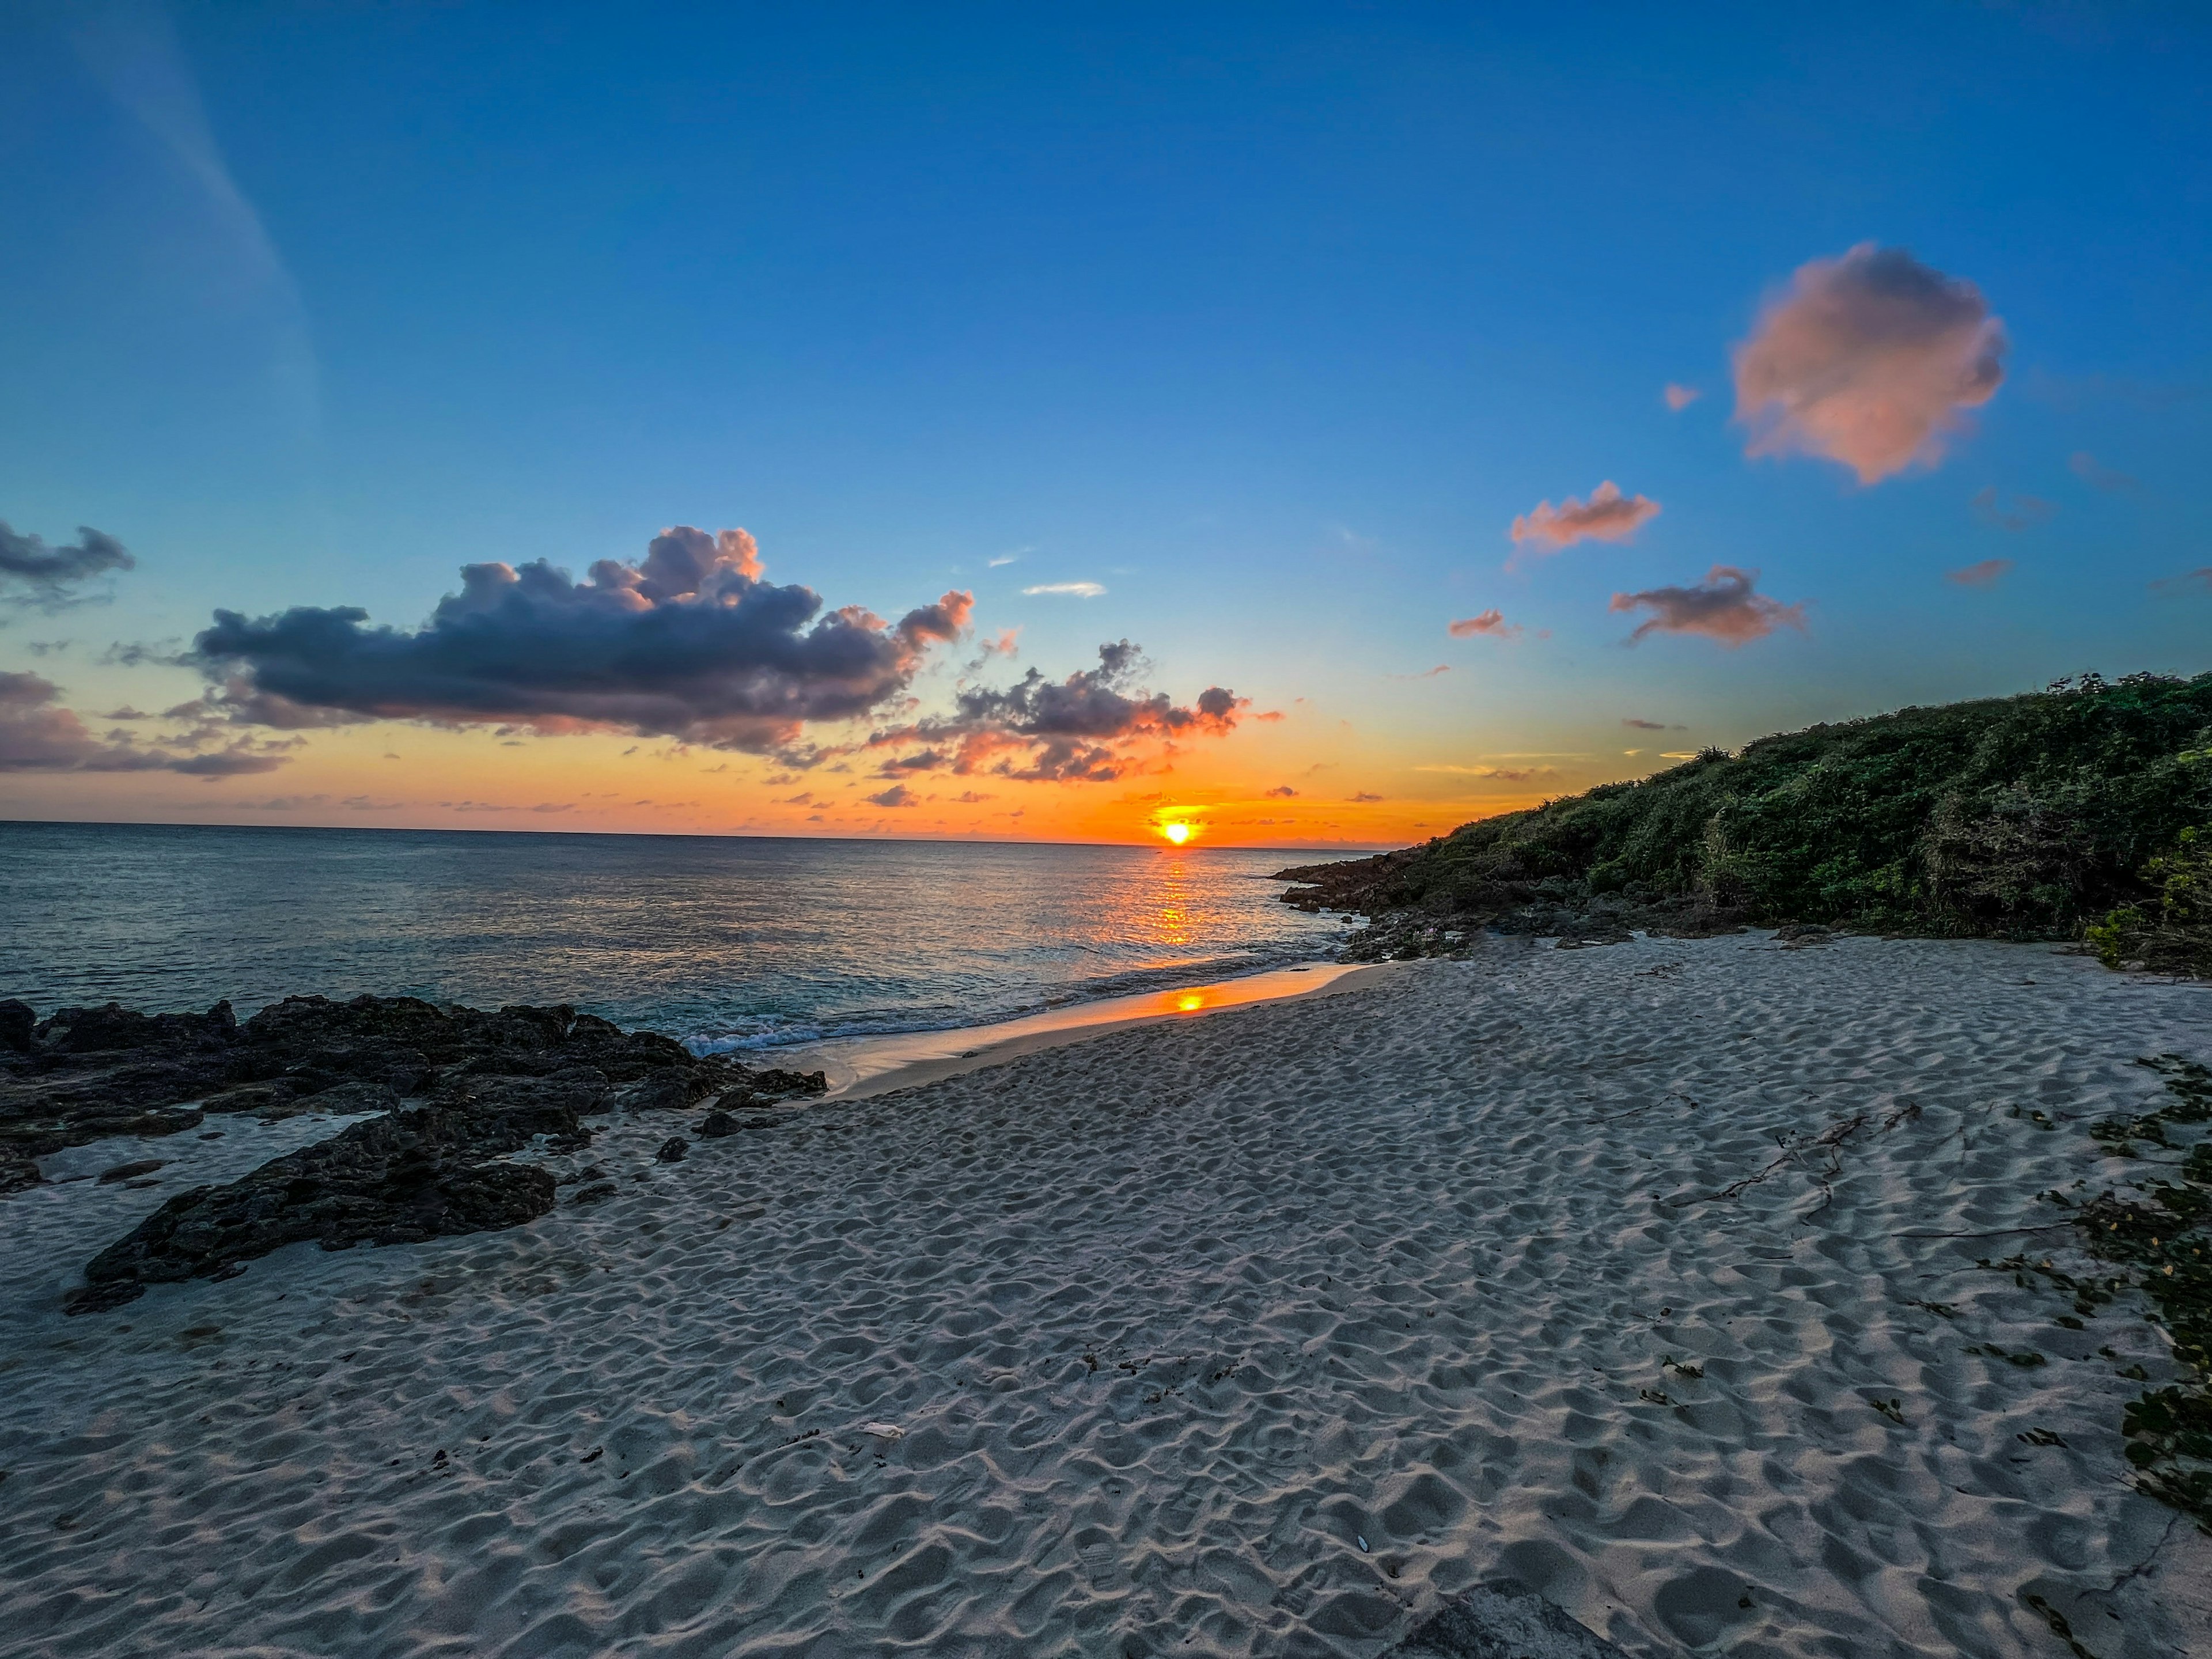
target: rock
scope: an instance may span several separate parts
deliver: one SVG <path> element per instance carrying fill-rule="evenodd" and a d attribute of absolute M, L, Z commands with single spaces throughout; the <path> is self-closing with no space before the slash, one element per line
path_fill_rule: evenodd
<path fill-rule="evenodd" d="M 116 1165 L 100 1173 L 97 1179 L 101 1185 L 131 1181 L 139 1176 L 149 1174 L 165 1166 L 165 1159 L 143 1159 Z"/>
<path fill-rule="evenodd" d="M 740 1127 L 738 1120 L 726 1111 L 716 1109 L 708 1112 L 697 1127 L 696 1133 L 704 1138 L 723 1138 L 737 1133 Z"/>
<path fill-rule="evenodd" d="M 826 1073 L 819 1070 L 809 1073 L 801 1073 L 779 1068 L 767 1068 L 750 1074 L 746 1080 L 749 1090 L 756 1095 L 769 1098 L 799 1096 L 818 1096 L 827 1091 Z"/>
<path fill-rule="evenodd" d="M 490 1012 L 407 998 L 358 997 L 346 1003 L 311 996 L 284 1000 L 240 1024 L 226 1002 L 203 1014 L 144 1014 L 114 1005 L 62 1010 L 40 1024 L 22 1003 L 0 1003 L 0 1145 L 31 1158 L 117 1133 L 159 1133 L 198 1122 L 198 1111 L 278 1118 L 305 1110 L 346 1115 L 392 1110 L 404 1099 L 495 1113 L 552 1103 L 589 1115 L 618 1104 L 630 1109 L 680 1109 L 715 1094 L 736 1103 L 752 1099 L 756 1083 L 768 1094 L 817 1089 L 817 1077 L 787 1073 L 753 1074 L 725 1056 L 698 1057 L 663 1035 L 629 1031 L 566 1006 L 512 1006 Z"/>
<path fill-rule="evenodd" d="M 23 1190 L 41 1183 L 43 1177 L 34 1158 L 15 1147 L 0 1145 L 0 1197 Z"/>
<path fill-rule="evenodd" d="M 615 1182 L 609 1181 L 602 1181 L 580 1188 L 571 1194 L 570 1202 L 574 1204 L 592 1204 L 615 1195 L 618 1189 Z"/>
<path fill-rule="evenodd" d="M 1629 1659 L 1624 1650 L 1589 1630 L 1555 1604 L 1512 1579 L 1496 1579 L 1451 1597 L 1397 1645 L 1389 1650 L 1382 1659 Z"/>
<path fill-rule="evenodd" d="M 657 1150 L 655 1155 L 656 1160 L 665 1164 L 682 1161 L 688 1152 L 688 1143 L 680 1136 L 669 1138 Z"/>
<path fill-rule="evenodd" d="M 574 1113 L 550 1107 L 490 1115 L 436 1107 L 396 1112 L 355 1123 L 331 1139 L 275 1159 L 228 1186 L 195 1188 L 172 1198 L 130 1234 L 98 1255 L 84 1271 L 88 1291 L 70 1299 L 69 1311 L 87 1311 L 130 1299 L 118 1287 L 216 1276 L 289 1243 L 312 1240 L 331 1250 L 358 1243 L 401 1243 L 517 1225 L 550 1212 L 555 1202 L 554 1177 L 543 1169 L 489 1161 L 526 1145 L 537 1134 L 574 1131 Z"/>

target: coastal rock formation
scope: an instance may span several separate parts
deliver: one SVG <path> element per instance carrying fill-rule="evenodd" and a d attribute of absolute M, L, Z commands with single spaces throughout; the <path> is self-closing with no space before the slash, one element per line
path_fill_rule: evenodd
<path fill-rule="evenodd" d="M 109 1135 L 162 1136 L 198 1127 L 206 1115 L 242 1112 L 269 1120 L 306 1111 L 341 1115 L 389 1111 L 408 1098 L 494 1113 L 556 1101 L 582 1115 L 602 1110 L 681 1109 L 714 1095 L 727 1109 L 823 1091 L 821 1074 L 748 1070 L 723 1057 L 698 1057 L 668 1036 L 621 1028 L 568 1006 L 513 1006 L 491 1012 L 406 998 L 362 997 L 342 1003 L 320 997 L 289 998 L 240 1023 L 227 1000 L 202 1013 L 146 1014 L 117 1006 L 63 1009 L 40 1022 L 22 1002 L 0 1003 L 0 1194 L 36 1183 L 35 1158 Z"/>
<path fill-rule="evenodd" d="M 410 999 L 363 996 L 342 1004 L 321 997 L 290 998 L 240 1023 L 227 1001 L 202 1014 L 146 1014 L 117 1006 L 64 1009 L 40 1022 L 22 1003 L 0 1004 L 0 1196 L 39 1183 L 38 1157 L 109 1136 L 174 1134 L 218 1114 L 368 1115 L 327 1140 L 276 1159 L 234 1183 L 181 1193 L 91 1262 L 71 1311 L 118 1305 L 152 1283 L 228 1274 L 285 1243 L 313 1240 L 327 1248 L 407 1242 L 520 1224 L 554 1206 L 554 1178 L 541 1170 L 500 1160 L 533 1144 L 556 1153 L 588 1146 L 592 1114 L 687 1109 L 706 1101 L 725 1114 L 825 1090 L 823 1074 L 749 1070 L 723 1056 L 700 1057 L 665 1036 L 629 1030 L 568 1006 L 514 1006 L 491 1012 Z M 145 1159 L 120 1170 L 159 1167 Z"/>
<path fill-rule="evenodd" d="M 146 1284 L 229 1275 L 253 1259 L 289 1243 L 312 1240 L 331 1250 L 358 1243 L 393 1244 L 517 1225 L 549 1212 L 555 1204 L 555 1178 L 544 1169 L 489 1160 L 526 1146 L 537 1136 L 575 1136 L 580 1127 L 572 1105 L 550 1103 L 495 1111 L 433 1107 L 392 1112 L 351 1125 L 332 1139 L 275 1159 L 228 1186 L 195 1188 L 171 1199 L 130 1234 L 95 1256 L 67 1305 L 75 1313 L 115 1306 L 142 1295 Z"/>

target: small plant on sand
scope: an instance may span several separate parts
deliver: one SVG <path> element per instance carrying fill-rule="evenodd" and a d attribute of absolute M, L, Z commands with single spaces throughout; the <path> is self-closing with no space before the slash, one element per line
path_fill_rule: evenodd
<path fill-rule="evenodd" d="M 2212 1533 L 2212 1141 L 2198 1140 L 2181 1158 L 2164 1162 L 2180 1179 L 2148 1177 L 2136 1183 L 2134 1197 L 2107 1193 L 2078 1207 L 2073 1219 L 2092 1255 L 2126 1267 L 2167 1334 L 2184 1377 L 2165 1387 L 2147 1390 L 2125 1409 L 2122 1428 L 2139 1490 L 2191 1516 L 2206 1533 Z M 2163 1078 L 2169 1100 L 2153 1112 L 2100 1124 L 2091 1132 L 2108 1146 L 2142 1139 L 2169 1153 L 2178 1150 L 2169 1131 L 2212 1123 L 2212 1067 L 2168 1054 L 2139 1062 Z M 2148 1381 L 2141 1365 L 2128 1365 L 2120 1375 Z"/>

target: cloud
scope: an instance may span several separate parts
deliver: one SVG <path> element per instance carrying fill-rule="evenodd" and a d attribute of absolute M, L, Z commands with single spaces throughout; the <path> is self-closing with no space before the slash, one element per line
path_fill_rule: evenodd
<path fill-rule="evenodd" d="M 1586 502 L 1570 496 L 1556 507 L 1547 499 L 1530 513 L 1515 517 L 1509 533 L 1517 548 L 1528 548 L 1537 552 L 1555 550 L 1585 539 L 1621 544 L 1631 540 L 1638 529 L 1662 511 L 1660 504 L 1644 495 L 1624 496 L 1615 483 L 1602 481 Z"/>
<path fill-rule="evenodd" d="M 83 599 L 75 589 L 105 573 L 134 568 L 137 561 L 117 539 L 89 526 L 79 526 L 77 541 L 51 548 L 37 535 L 15 532 L 5 520 L 0 520 L 0 599 L 53 611 Z"/>
<path fill-rule="evenodd" d="M 1977 517 L 1983 522 L 2015 533 L 2048 520 L 2057 511 L 2052 503 L 2031 495 L 2015 495 L 2009 509 L 2002 507 L 1996 487 L 1989 485 L 1972 497 L 1972 507 Z"/>
<path fill-rule="evenodd" d="M 1547 768 L 1507 769 L 1486 765 L 1467 765 L 1447 763 L 1415 765 L 1412 769 L 1417 772 L 1462 775 L 1480 779 L 1511 781 L 1523 781 L 1534 777 L 1550 774 L 1556 769 Z"/>
<path fill-rule="evenodd" d="M 398 810 L 408 804 L 403 801 L 380 801 L 366 795 L 344 798 L 341 805 L 349 810 L 359 811 L 386 811 Z"/>
<path fill-rule="evenodd" d="M 1915 465 L 1933 466 L 1964 421 L 1963 411 L 1989 402 L 2003 378 L 2004 331 L 1976 287 L 1922 264 L 1902 248 L 1878 248 L 1870 241 L 1798 268 L 1787 291 L 1765 305 L 1751 337 L 1734 349 L 1736 419 L 1751 429 L 1747 453 L 1755 456 L 1805 453 L 1847 465 L 1868 485 Z"/>
<path fill-rule="evenodd" d="M 981 793 L 970 790 L 965 792 L 955 798 L 957 804 L 968 805 L 980 805 L 998 798 L 990 793 Z"/>
<path fill-rule="evenodd" d="M 190 659 L 215 682 L 207 706 L 236 720 L 285 727 L 363 720 L 419 720 L 449 725 L 489 724 L 551 734 L 610 729 L 737 750 L 772 750 L 796 741 L 805 723 L 868 715 L 903 694 L 933 644 L 955 640 L 968 626 L 973 595 L 954 591 L 889 624 L 856 605 L 822 614 L 822 599 L 808 587 L 766 582 L 751 536 L 678 526 L 654 538 L 639 565 L 599 560 L 581 583 L 541 559 L 519 567 L 489 562 L 463 567 L 461 592 L 446 596 L 419 630 L 368 626 L 361 609 L 301 607 L 254 620 L 225 610 L 198 636 Z"/>
<path fill-rule="evenodd" d="M 1945 573 L 1945 580 L 1954 585 L 1968 587 L 1990 587 L 2014 568 L 2014 561 L 1992 557 Z"/>
<path fill-rule="evenodd" d="M 987 560 L 987 568 L 996 568 L 1004 567 L 1017 562 L 1026 554 L 1036 550 L 1035 546 L 1024 546 Z"/>
<path fill-rule="evenodd" d="M 1623 726 L 1631 729 L 1656 732 L 1669 730 L 1686 730 L 1686 726 L 1678 724 L 1671 725 L 1636 717 L 1624 717 L 1621 722 Z"/>
<path fill-rule="evenodd" d="M 90 732 L 75 712 L 58 705 L 58 687 L 37 675 L 0 671 L 0 772 L 129 772 L 167 771 L 214 781 L 226 777 L 271 771 L 285 763 L 278 745 L 240 738 L 219 750 L 204 750 L 205 732 L 190 732 L 149 744 L 118 730 L 102 739 Z"/>
<path fill-rule="evenodd" d="M 1439 664 L 1424 671 L 1404 674 L 1392 673 L 1385 677 L 1395 680 L 1421 680 L 1436 678 L 1451 672 L 1450 664 Z"/>
<path fill-rule="evenodd" d="M 2093 488 L 2106 493 L 2134 494 L 2141 489 L 2140 481 L 2130 475 L 2106 466 L 2087 451 L 2076 451 L 2069 456 L 2069 467 L 2078 477 Z"/>
<path fill-rule="evenodd" d="M 2149 585 L 2154 591 L 2177 592 L 2193 587 L 2198 587 L 2212 592 L 2212 566 L 2206 565 L 2177 576 L 2154 580 Z"/>
<path fill-rule="evenodd" d="M 1656 632 L 1698 634 L 1734 648 L 1771 633 L 1778 625 L 1804 629 L 1803 604 L 1786 605 L 1753 591 L 1759 572 L 1716 564 L 1700 586 L 1668 586 L 1632 593 L 1613 593 L 1608 607 L 1613 613 L 1627 613 L 1644 608 L 1654 613 L 1632 633 L 1626 643 L 1632 645 Z"/>
<path fill-rule="evenodd" d="M 222 276 L 227 295 L 251 298 L 267 307 L 270 356 L 264 375 L 304 427 L 319 426 L 319 375 L 300 291 L 258 211 L 234 179 L 208 120 L 196 80 L 172 25 L 161 9 L 151 5 L 116 4 L 79 9 L 85 20 L 70 32 L 79 56 L 121 108 L 141 125 L 200 192 L 229 258 Z"/>
<path fill-rule="evenodd" d="M 1519 624 L 1507 624 L 1498 609 L 1492 608 L 1472 617 L 1451 621 L 1448 624 L 1447 633 L 1455 639 L 1483 636 L 1501 639 L 1517 638 L 1523 631 Z"/>
<path fill-rule="evenodd" d="M 1346 798 L 1350 804 L 1372 804 L 1382 802 L 1386 798 L 1380 794 L 1361 791 L 1352 797 Z"/>
<path fill-rule="evenodd" d="M 897 808 L 911 806 L 918 804 L 918 799 L 904 784 L 898 784 L 878 793 L 865 797 L 870 804 L 886 808 Z"/>
<path fill-rule="evenodd" d="M 1704 395 L 1699 388 L 1675 383 L 1669 383 L 1665 386 L 1662 396 L 1667 407 L 1672 411 L 1678 413 Z"/>
<path fill-rule="evenodd" d="M 1297 796 L 1298 791 L 1291 786 L 1284 785 L 1269 789 L 1264 793 L 1267 798 L 1279 799 L 1292 799 Z"/>
<path fill-rule="evenodd" d="M 1026 596 L 1068 596 L 1087 599 L 1104 595 L 1108 590 L 1103 586 L 1094 581 L 1080 580 L 1077 581 L 1036 585 L 1025 587 L 1021 591 Z"/>
<path fill-rule="evenodd" d="M 1166 694 L 1146 691 L 1136 684 L 1145 665 L 1140 648 L 1126 640 L 1099 647 L 1100 666 L 1050 682 L 1035 667 L 1009 689 L 971 688 L 957 693 L 955 712 L 871 734 L 872 747 L 920 744 L 934 762 L 956 775 L 983 772 L 1029 781 L 1112 781 L 1142 766 L 1146 750 L 1163 750 L 1181 738 L 1223 735 L 1231 731 L 1249 702 L 1219 686 L 1208 687 L 1188 706 L 1176 706 Z"/>

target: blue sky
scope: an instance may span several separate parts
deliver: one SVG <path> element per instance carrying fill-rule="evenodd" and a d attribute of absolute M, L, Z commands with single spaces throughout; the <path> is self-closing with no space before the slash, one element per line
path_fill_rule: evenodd
<path fill-rule="evenodd" d="M 1393 839 L 1414 825 L 1653 767 L 1659 751 L 1906 703 L 2022 689 L 2069 671 L 2212 667 L 2212 587 L 2152 586 L 2212 564 L 2199 477 L 2212 426 L 2208 26 L 2189 8 L 1919 6 L 1891 9 L 1384 7 L 791 9 L 238 4 L 13 9 L 0 26 L 0 206 L 15 233 L 0 273 L 0 519 L 57 543 L 89 524 L 137 555 L 107 605 L 7 617 L 0 665 L 52 679 L 73 708 L 191 694 L 191 672 L 100 662 L 110 641 L 184 639 L 215 610 L 349 605 L 413 628 L 474 561 L 635 559 L 664 526 L 747 526 L 774 578 L 892 617 L 957 586 L 1050 678 L 1086 667 L 1101 640 L 1136 639 L 1174 699 L 1218 684 L 1287 719 L 1198 746 L 1146 787 L 1234 796 L 1317 765 L 1407 811 L 1301 823 L 1300 838 Z M 1978 289 L 2009 342 L 2002 383 L 1933 465 L 1868 483 L 1820 456 L 1747 457 L 1729 356 L 1800 268 L 1870 241 Z M 1747 568 L 1805 621 L 1741 645 L 1665 634 L 1630 648 L 1612 594 L 1696 582 L 1715 564 Z M 53 770 L 0 777 L 30 815 L 208 816 L 240 793 L 171 775 Z M 1607 481 L 1663 507 L 1627 544 L 1582 542 L 1509 574 L 1513 518 Z M 324 796 L 391 732 L 313 737 L 256 790 L 325 769 Z M 1108 786 L 1054 784 L 1037 818 L 1088 826 Z M 763 824 L 753 785 L 699 808 L 697 826 Z M 535 735 L 552 754 L 614 766 L 613 739 Z M 1523 635 L 1450 639 L 1445 623 L 1494 607 Z M 1552 756 L 1516 780 L 1418 769 Z M 1684 728 L 1660 742 L 1622 741 L 1625 716 Z M 1959 586 L 1944 572 L 2008 559 L 1993 586 Z M 1089 600 L 1021 590 L 1079 580 L 1108 590 Z M 426 797 L 393 820 L 445 822 Z M 1704 393 L 1673 413 L 1668 383 Z"/>

